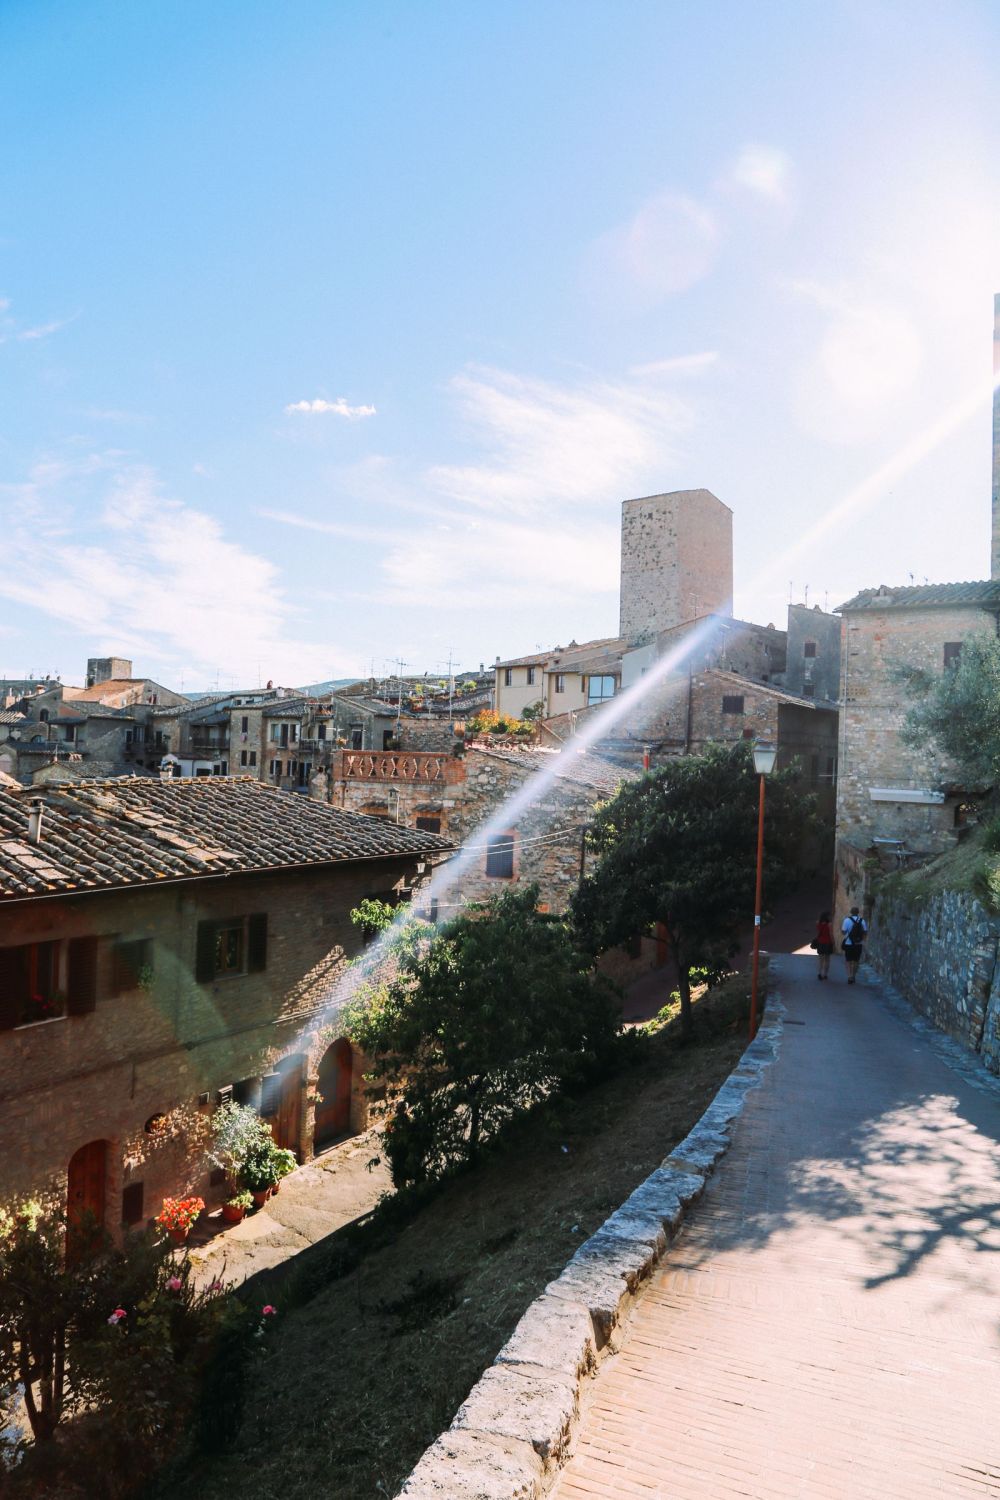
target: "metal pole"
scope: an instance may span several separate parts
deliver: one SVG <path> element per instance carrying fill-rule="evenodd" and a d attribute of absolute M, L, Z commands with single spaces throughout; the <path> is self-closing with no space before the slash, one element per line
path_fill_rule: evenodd
<path fill-rule="evenodd" d="M 754 1037 L 757 1029 L 757 1007 L 762 891 L 764 822 L 765 804 L 765 776 L 760 774 L 756 875 L 755 906 L 749 1033 L 751 1041 Z"/>

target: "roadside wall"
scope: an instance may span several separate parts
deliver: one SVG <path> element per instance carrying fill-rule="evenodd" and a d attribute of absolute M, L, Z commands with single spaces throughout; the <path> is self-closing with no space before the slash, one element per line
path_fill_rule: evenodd
<path fill-rule="evenodd" d="M 871 964 L 921 1012 L 942 1030 L 978 1054 L 991 1071 L 1000 1075 L 1000 919 L 989 911 L 969 892 L 942 891 L 919 900 L 885 888 L 877 895 L 868 954 Z"/>

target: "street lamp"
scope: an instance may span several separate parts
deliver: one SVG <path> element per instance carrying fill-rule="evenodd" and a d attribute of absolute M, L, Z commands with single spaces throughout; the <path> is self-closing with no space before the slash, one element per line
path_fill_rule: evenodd
<path fill-rule="evenodd" d="M 752 1041 L 757 1031 L 757 1006 L 762 890 L 765 799 L 765 779 L 774 769 L 777 752 L 775 747 L 756 741 L 753 750 L 754 768 L 759 777 L 759 800 L 754 929 L 749 1032 Z"/>

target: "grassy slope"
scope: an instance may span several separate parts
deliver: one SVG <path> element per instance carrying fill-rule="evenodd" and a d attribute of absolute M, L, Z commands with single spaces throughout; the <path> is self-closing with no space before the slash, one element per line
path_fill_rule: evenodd
<path fill-rule="evenodd" d="M 643 1060 L 574 1098 L 554 1100 L 525 1121 L 475 1172 L 453 1180 L 428 1200 L 408 1223 L 371 1232 L 365 1245 L 347 1230 L 329 1238 L 311 1269 L 311 1300 L 303 1301 L 303 1267 L 290 1273 L 274 1344 L 253 1377 L 255 1388 L 236 1453 L 207 1465 L 203 1459 L 169 1484 L 172 1497 L 313 1500 L 318 1493 L 336 1500 L 391 1496 L 428 1443 L 445 1427 L 477 1378 L 507 1339 L 527 1305 L 562 1268 L 575 1249 L 692 1127 L 745 1047 L 746 980 L 733 980 L 697 1003 L 697 1036 L 691 1045 L 681 1046 L 673 1023 L 653 1038 Z M 261 1293 L 282 1305 L 282 1285 L 271 1278 Z"/>

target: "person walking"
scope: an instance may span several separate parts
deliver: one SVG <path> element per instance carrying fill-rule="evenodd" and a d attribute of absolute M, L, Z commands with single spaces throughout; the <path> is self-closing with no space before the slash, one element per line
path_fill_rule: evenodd
<path fill-rule="evenodd" d="M 818 980 L 828 980 L 830 959 L 834 946 L 831 918 L 829 911 L 823 911 L 819 916 L 814 944 L 818 960 Z"/>
<path fill-rule="evenodd" d="M 847 983 L 852 986 L 856 981 L 857 970 L 862 958 L 863 944 L 868 931 L 868 926 L 860 913 L 859 907 L 855 906 L 844 920 L 842 927 L 843 940 L 842 945 L 847 971 Z"/>

